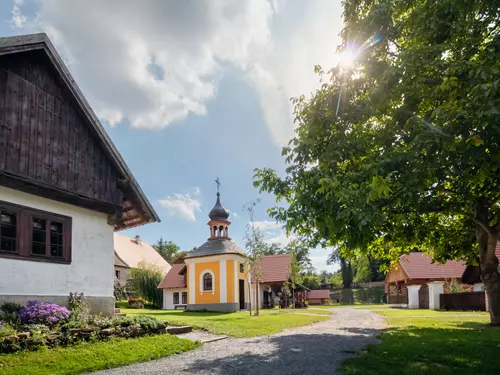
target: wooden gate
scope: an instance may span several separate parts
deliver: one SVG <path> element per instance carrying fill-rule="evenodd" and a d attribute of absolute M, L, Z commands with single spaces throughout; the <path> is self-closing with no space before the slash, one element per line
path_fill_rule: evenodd
<path fill-rule="evenodd" d="M 429 289 L 427 284 L 423 284 L 419 290 L 419 308 L 422 309 L 429 309 Z"/>

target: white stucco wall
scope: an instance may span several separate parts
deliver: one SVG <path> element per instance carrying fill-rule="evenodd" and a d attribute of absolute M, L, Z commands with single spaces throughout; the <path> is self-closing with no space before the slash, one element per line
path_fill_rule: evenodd
<path fill-rule="evenodd" d="M 60 264 L 35 261 L 0 258 L 0 295 L 28 295 L 51 296 L 67 296 L 71 292 L 83 292 L 86 296 L 107 297 L 113 297 L 114 264 L 113 227 L 107 224 L 107 215 L 67 204 L 20 192 L 0 186 L 0 200 L 71 217 L 72 221 L 72 259 L 71 264 Z"/>
<path fill-rule="evenodd" d="M 173 303 L 173 296 L 174 292 L 178 292 L 179 294 L 179 304 L 182 304 L 182 294 L 183 292 L 187 292 L 187 288 L 178 288 L 174 289 L 163 289 L 163 309 L 167 310 L 171 310 L 175 308 L 175 306 Z M 189 303 L 189 299 L 187 302 Z"/>

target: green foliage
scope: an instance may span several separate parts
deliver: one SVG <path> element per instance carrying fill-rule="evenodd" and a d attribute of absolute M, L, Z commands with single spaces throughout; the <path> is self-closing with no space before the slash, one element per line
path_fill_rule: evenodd
<path fill-rule="evenodd" d="M 180 251 L 180 247 L 172 241 L 167 241 L 160 237 L 160 238 L 153 246 L 154 249 L 170 264 L 172 264 L 172 259 L 174 255 Z"/>
<path fill-rule="evenodd" d="M 172 256 L 172 260 L 171 264 L 184 264 L 184 259 L 187 255 L 189 253 L 186 251 L 179 251 Z"/>
<path fill-rule="evenodd" d="M 366 283 L 371 281 L 372 279 L 370 260 L 365 256 L 366 257 L 361 257 L 358 261 L 356 265 L 356 271 L 355 275 L 354 280 L 357 283 Z"/>
<path fill-rule="evenodd" d="M 486 288 L 492 300 L 492 319 L 500 325 L 500 276 L 494 250 L 500 230 L 500 121 L 500 8 L 495 0 L 396 1 L 392 0 L 368 1 L 344 0 L 343 50 L 359 48 L 358 60 L 352 68 L 335 67 L 327 73 L 317 67 L 321 86 L 309 99 L 303 96 L 293 100 L 295 107 L 296 136 L 283 151 L 288 167 L 284 177 L 269 169 L 255 170 L 255 184 L 262 191 L 274 193 L 278 200 L 285 200 L 288 205 L 270 209 L 270 215 L 303 238 L 327 246 L 336 246 L 345 259 L 353 260 L 362 255 L 395 261 L 401 253 L 409 252 L 416 247 L 431 254 L 435 260 L 461 259 L 473 263 L 479 258 Z"/>
<path fill-rule="evenodd" d="M 0 305 L 0 321 L 3 321 L 8 322 L 14 324 L 19 324 L 19 313 L 23 306 L 17 303 L 13 302 L 5 302 Z"/>
<path fill-rule="evenodd" d="M 328 278 L 328 283 L 332 285 L 332 287 L 340 287 L 343 285 L 342 274 L 340 271 L 338 271 L 334 273 Z"/>
<path fill-rule="evenodd" d="M 163 280 L 163 275 L 160 269 L 154 265 L 143 262 L 140 262 L 137 268 L 133 268 L 130 272 L 132 288 L 135 294 L 145 299 L 157 308 L 161 308 L 163 299 L 162 290 L 157 288 L 158 284 Z"/>
<path fill-rule="evenodd" d="M 322 280 L 320 276 L 313 273 L 309 273 L 302 275 L 302 277 L 301 284 L 306 287 L 313 290 L 319 289 L 321 288 Z"/>
<path fill-rule="evenodd" d="M 149 330 L 157 330 L 161 328 L 165 328 L 168 323 L 165 321 L 161 322 L 157 319 L 153 317 L 145 315 L 138 315 L 136 316 L 128 316 L 120 318 L 115 321 L 115 325 L 119 325 L 123 327 L 127 327 L 132 325 L 139 324 L 143 328 Z"/>
<path fill-rule="evenodd" d="M 87 299 L 83 293 L 77 294 L 79 293 L 70 293 L 69 300 L 70 311 L 71 309 L 70 321 L 77 323 L 81 326 L 85 326 L 88 322 L 91 316 L 91 307 Z"/>
<path fill-rule="evenodd" d="M 194 349 L 200 346 L 200 343 L 182 339 L 169 335 L 158 335 L 131 339 L 116 338 L 105 342 L 89 343 L 82 343 L 78 345 L 66 348 L 58 348 L 33 352 L 26 352 L 4 355 L 0 355 L 0 366 L 2 375 L 16 375 L 20 374 L 41 375 L 72 375 L 97 371 L 165 357 Z"/>
<path fill-rule="evenodd" d="M 15 334 L 17 330 L 16 329 L 16 328 L 12 326 L 9 322 L 3 321 L 1 322 L 0 323 L 0 339 L 5 337 L 8 336 Z"/>

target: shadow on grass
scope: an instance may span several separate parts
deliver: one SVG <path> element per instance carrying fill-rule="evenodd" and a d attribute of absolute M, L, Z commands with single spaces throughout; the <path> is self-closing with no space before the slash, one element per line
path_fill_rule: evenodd
<path fill-rule="evenodd" d="M 126 312 L 132 315 L 138 314 L 136 315 L 148 315 L 152 316 L 161 315 L 168 317 L 168 316 L 191 317 L 207 317 L 222 316 L 227 315 L 230 313 L 218 312 L 198 312 L 194 311 L 172 310 L 148 310 L 145 312 L 139 309 L 133 312 L 128 311 Z"/>
<path fill-rule="evenodd" d="M 362 357 L 348 359 L 342 366 L 342 373 L 346 375 L 373 375 L 377 374 L 426 375 L 434 374 L 447 375 L 498 374 L 500 367 L 500 328 L 494 327 L 478 322 L 456 322 L 454 328 L 439 328 L 433 327 L 411 326 L 392 328 L 382 335 L 382 344 L 369 346 Z M 364 331 L 351 328 L 346 330 L 352 333 Z"/>

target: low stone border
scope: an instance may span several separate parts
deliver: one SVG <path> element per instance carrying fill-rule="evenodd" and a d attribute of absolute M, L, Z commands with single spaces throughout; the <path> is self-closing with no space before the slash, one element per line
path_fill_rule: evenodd
<path fill-rule="evenodd" d="M 135 324 L 125 327 L 119 327 L 100 329 L 73 328 L 67 330 L 50 333 L 46 336 L 33 338 L 30 332 L 20 332 L 14 335 L 7 336 L 2 340 L 0 340 L 0 353 L 11 353 L 25 349 L 35 349 L 44 346 L 51 348 L 62 346 L 69 346 L 80 341 L 88 341 L 92 340 L 103 341 L 115 337 L 134 338 L 149 335 L 170 334 L 174 335 L 191 332 L 193 327 L 187 326 L 176 327 L 170 326 L 153 330 L 142 328 L 140 324 Z"/>

